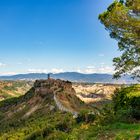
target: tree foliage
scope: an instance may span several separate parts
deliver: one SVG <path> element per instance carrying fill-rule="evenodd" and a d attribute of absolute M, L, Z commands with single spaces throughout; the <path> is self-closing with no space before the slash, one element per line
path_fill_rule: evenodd
<path fill-rule="evenodd" d="M 122 52 L 121 56 L 117 57 L 113 59 L 114 64 L 116 73 L 115 73 L 114 77 L 117 78 L 124 74 L 131 74 L 136 78 L 140 79 L 140 0 L 119 0 L 121 1 L 116 0 L 106 9 L 108 10 L 98 16 L 101 22 L 109 32 L 110 33 L 110 37 L 118 41 L 118 47 L 121 52 Z"/>
<path fill-rule="evenodd" d="M 123 88 L 117 91 L 116 92 L 113 96 L 113 106 L 115 114 L 120 116 L 122 118 L 126 118 L 126 120 L 129 120 L 130 117 L 132 121 L 132 117 L 134 119 L 140 120 L 140 85 L 134 85 L 132 86 Z"/>

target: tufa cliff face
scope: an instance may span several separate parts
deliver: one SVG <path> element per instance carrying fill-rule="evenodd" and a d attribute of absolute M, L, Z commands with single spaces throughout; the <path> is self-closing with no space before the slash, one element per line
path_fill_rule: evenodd
<path fill-rule="evenodd" d="M 73 115 L 77 115 L 81 108 L 82 110 L 84 106 L 85 106 L 83 102 L 76 96 L 76 92 L 75 91 L 72 87 L 72 83 L 68 81 L 57 80 L 51 79 L 47 79 L 49 80 L 37 80 L 34 84 L 34 85 L 26 94 L 15 99 L 13 103 L 13 101 L 11 101 L 7 104 L 5 104 L 2 106 L 0 106 L 0 112 L 1 110 L 4 114 L 4 120 L 8 119 L 13 117 L 17 119 L 25 119 L 29 117 L 35 113 L 41 114 L 46 115 L 44 114 L 50 113 L 56 111 L 63 111 L 72 113 Z"/>
<path fill-rule="evenodd" d="M 73 88 L 72 87 L 72 83 L 68 81 L 57 80 L 51 79 L 47 79 L 49 80 L 38 80 L 34 83 L 35 93 L 37 95 L 45 96 L 45 97 L 50 95 L 50 96 L 54 94 L 57 94 L 59 92 L 64 91 L 70 94 L 75 94 L 75 92 Z"/>
<path fill-rule="evenodd" d="M 49 80 L 37 80 L 34 85 L 35 90 L 35 94 L 38 95 L 39 95 L 44 98 L 53 99 L 55 103 L 55 104 L 59 110 L 63 111 L 70 112 L 75 115 L 77 114 L 79 110 L 82 106 L 83 104 L 81 100 L 77 98 L 75 90 L 72 87 L 72 83 L 68 81 L 57 80 L 51 79 L 47 79 Z"/>

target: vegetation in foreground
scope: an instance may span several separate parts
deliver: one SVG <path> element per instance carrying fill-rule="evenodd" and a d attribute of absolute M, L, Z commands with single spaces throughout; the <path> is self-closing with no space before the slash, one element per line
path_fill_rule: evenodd
<path fill-rule="evenodd" d="M 112 98 L 113 102 L 110 104 L 106 105 L 103 109 L 99 111 L 101 113 L 95 114 L 97 113 L 92 113 L 88 110 L 84 110 L 80 112 L 77 118 L 73 118 L 72 114 L 56 110 L 45 112 L 42 110 L 37 111 L 28 118 L 19 120 L 17 120 L 16 116 L 10 120 L 5 122 L 0 122 L 0 139 L 16 140 L 20 139 L 31 140 L 39 140 L 43 139 L 52 140 L 90 140 L 116 140 L 138 140 L 140 137 L 140 111 L 139 113 L 140 107 L 140 85 L 135 85 L 130 87 L 124 88 L 116 92 Z"/>

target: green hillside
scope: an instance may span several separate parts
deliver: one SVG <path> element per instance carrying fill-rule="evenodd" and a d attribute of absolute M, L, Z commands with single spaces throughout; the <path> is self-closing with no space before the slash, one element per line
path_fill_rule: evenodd
<path fill-rule="evenodd" d="M 96 108 L 92 108 L 86 105 L 78 99 L 76 98 L 75 93 L 70 82 L 66 82 L 59 80 L 47 81 L 37 81 L 31 89 L 23 96 L 17 98 L 13 98 L 5 100 L 0 102 L 0 140 L 45 140 L 107 140 L 138 140 L 140 137 L 140 115 L 139 113 L 140 104 L 139 84 L 131 87 L 124 88 L 116 92 L 116 93 L 113 97 L 113 102 L 107 105 L 100 110 Z M 54 98 L 54 95 L 57 95 L 58 102 L 60 102 L 63 107 L 60 109 Z M 75 116 L 74 112 L 76 112 L 79 114 Z M 115 108 L 117 104 L 118 108 Z"/>

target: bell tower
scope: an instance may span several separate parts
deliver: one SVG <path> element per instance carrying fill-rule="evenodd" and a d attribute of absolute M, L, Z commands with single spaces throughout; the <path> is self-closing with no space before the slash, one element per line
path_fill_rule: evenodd
<path fill-rule="evenodd" d="M 48 73 L 48 79 L 50 79 L 50 73 Z"/>

